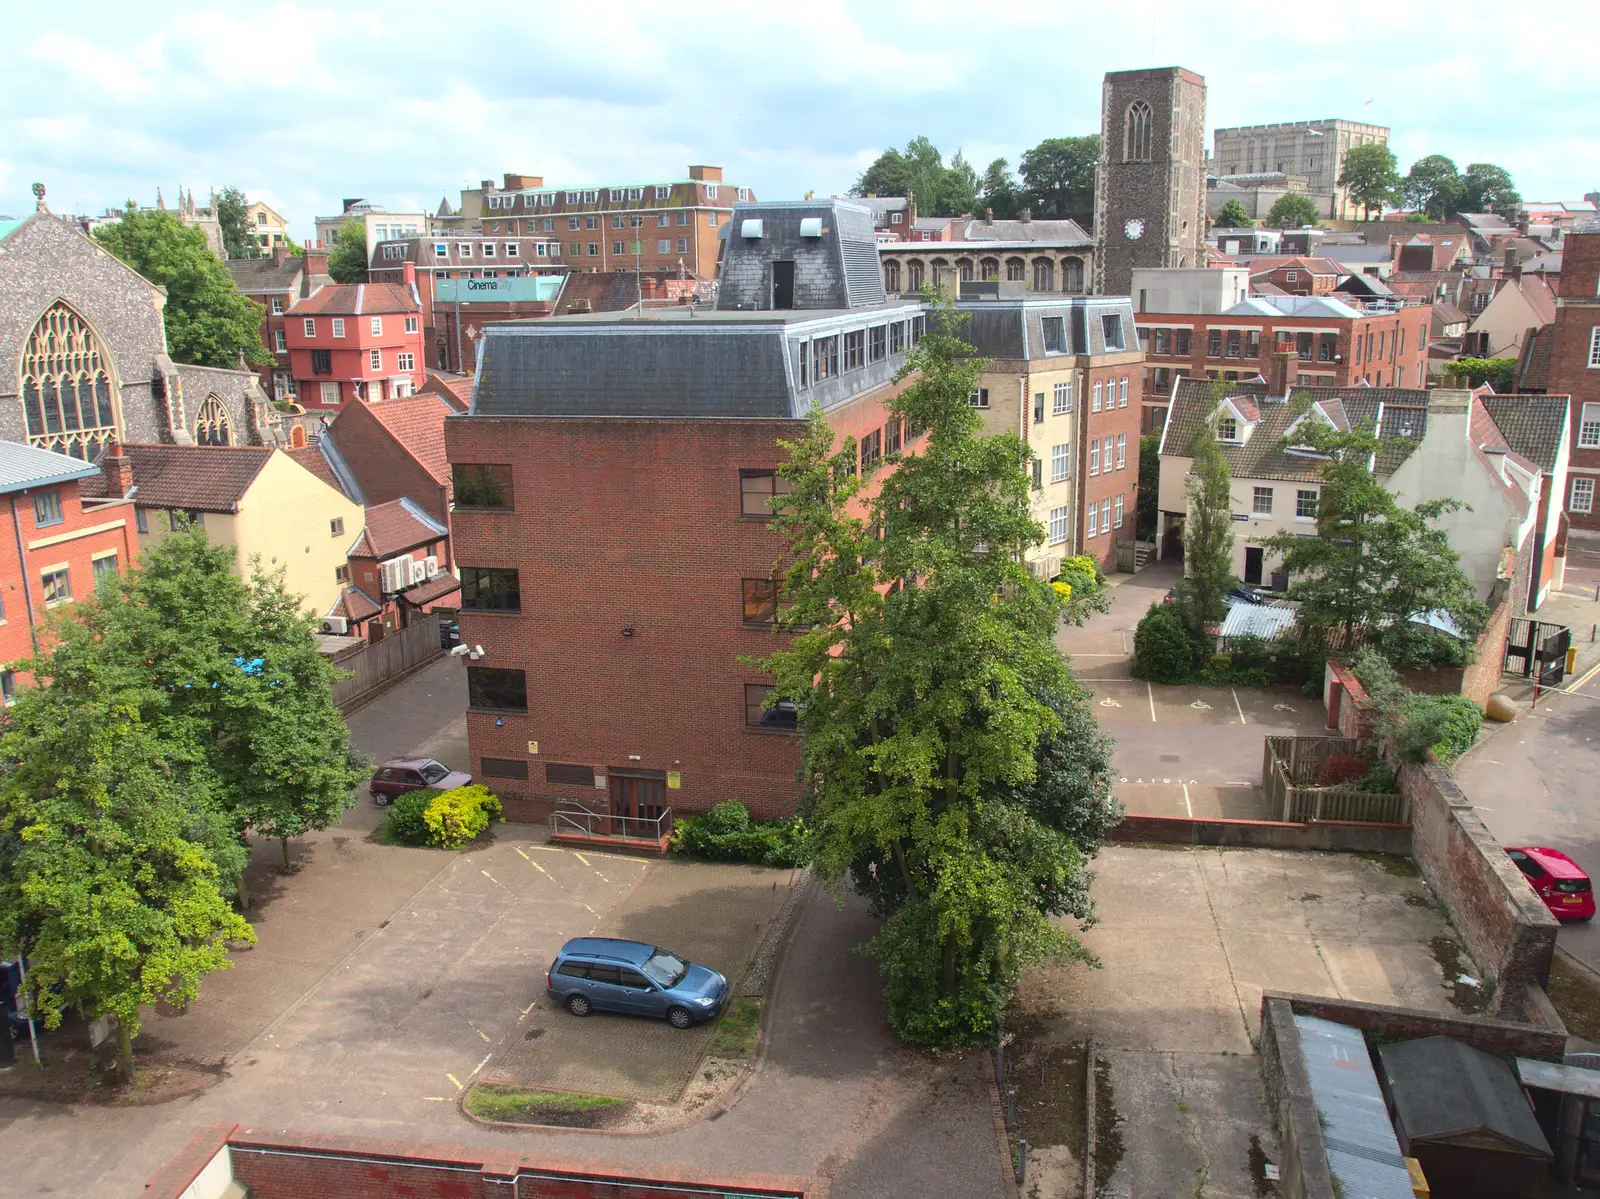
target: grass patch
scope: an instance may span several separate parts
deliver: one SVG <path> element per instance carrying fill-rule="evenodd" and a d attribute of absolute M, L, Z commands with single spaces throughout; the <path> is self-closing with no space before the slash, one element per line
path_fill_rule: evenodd
<path fill-rule="evenodd" d="M 737 996 L 717 1022 L 709 1051 L 710 1056 L 739 1059 L 753 1059 L 756 1055 L 761 1007 L 760 999 L 749 996 Z"/>
<path fill-rule="evenodd" d="M 571 1116 L 616 1107 L 625 1101 L 610 1097 L 529 1090 L 498 1084 L 483 1083 L 475 1086 L 467 1096 L 466 1107 L 470 1113 L 482 1119 L 509 1122 L 532 1119 L 538 1120 L 554 1116 Z"/>

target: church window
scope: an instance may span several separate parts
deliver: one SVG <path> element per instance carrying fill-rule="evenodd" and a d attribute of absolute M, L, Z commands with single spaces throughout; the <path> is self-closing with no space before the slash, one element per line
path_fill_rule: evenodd
<path fill-rule="evenodd" d="M 1143 101 L 1136 101 L 1127 109 L 1124 160 L 1132 162 L 1151 161 L 1153 114 L 1150 106 Z"/>
<path fill-rule="evenodd" d="M 195 440 L 198 445 L 213 446 L 227 446 L 233 444 L 231 423 L 224 405 L 216 395 L 209 395 L 200 408 L 195 427 Z"/>
<path fill-rule="evenodd" d="M 1084 264 L 1082 259 L 1076 256 L 1069 256 L 1063 260 L 1061 265 L 1062 277 L 1062 291 L 1069 293 L 1081 293 L 1084 288 Z"/>
<path fill-rule="evenodd" d="M 913 261 L 908 264 L 907 271 L 908 288 L 912 291 L 921 291 L 924 281 L 924 265 L 918 261 Z"/>
<path fill-rule="evenodd" d="M 885 260 L 883 265 L 885 284 L 885 290 L 890 293 L 899 293 L 901 289 L 901 271 L 900 264 L 893 260 Z"/>
<path fill-rule="evenodd" d="M 56 303 L 39 319 L 24 345 L 20 374 L 27 443 L 89 461 L 99 454 L 109 440 L 117 436 L 118 389 L 112 377 L 110 359 L 90 326 L 64 304 Z"/>
<path fill-rule="evenodd" d="M 1006 263 L 1007 281 L 1018 282 L 1024 281 L 1026 265 L 1021 257 L 1008 258 Z"/>
<path fill-rule="evenodd" d="M 1054 264 L 1049 258 L 1036 258 L 1033 263 L 1033 290 L 1037 292 L 1054 292 Z"/>

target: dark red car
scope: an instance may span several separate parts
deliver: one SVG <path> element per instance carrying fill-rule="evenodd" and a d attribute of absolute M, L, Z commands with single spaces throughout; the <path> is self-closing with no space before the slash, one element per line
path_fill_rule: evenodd
<path fill-rule="evenodd" d="M 468 785 L 473 781 L 470 774 L 452 770 L 436 760 L 424 758 L 394 759 L 383 764 L 375 770 L 370 785 L 371 797 L 380 806 L 386 806 L 397 796 L 406 792 L 431 787 L 446 790 Z"/>
<path fill-rule="evenodd" d="M 1570 857 L 1558 850 L 1546 847 L 1518 847 L 1505 850 L 1553 915 L 1562 920 L 1591 920 L 1597 912 L 1590 877 Z"/>

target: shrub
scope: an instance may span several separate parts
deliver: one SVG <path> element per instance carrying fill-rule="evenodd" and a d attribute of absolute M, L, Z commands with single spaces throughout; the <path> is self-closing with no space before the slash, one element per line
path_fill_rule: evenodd
<path fill-rule="evenodd" d="M 779 867 L 798 867 L 806 862 L 804 826 L 798 818 L 753 822 L 745 805 L 736 798 L 723 801 L 707 812 L 683 818 L 677 822 L 671 840 L 671 850 L 682 855 L 718 861 L 732 861 Z"/>
<path fill-rule="evenodd" d="M 1371 765 L 1365 758 L 1351 754 L 1335 754 L 1327 759 L 1321 766 L 1318 777 L 1318 784 L 1322 786 L 1335 786 L 1350 783 L 1365 777 L 1370 773 Z"/>
<path fill-rule="evenodd" d="M 1176 613 L 1158 603 L 1152 605 L 1140 622 L 1135 632 L 1132 671 L 1135 677 L 1169 684 L 1186 682 L 1194 672 L 1196 645 L 1189 631 Z"/>
<path fill-rule="evenodd" d="M 1218 672 L 1227 672 L 1233 668 L 1234 662 L 1232 654 L 1228 653 L 1216 653 L 1211 656 L 1209 663 L 1209 669 Z"/>
<path fill-rule="evenodd" d="M 484 832 L 491 823 L 503 819 L 503 810 L 499 799 L 481 785 L 472 784 L 434 795 L 423 815 L 428 834 L 428 843 L 443 848 L 458 848 L 471 842 Z"/>
<path fill-rule="evenodd" d="M 1351 668 L 1368 693 L 1375 734 L 1381 740 L 1392 741 L 1401 759 L 1416 762 L 1425 760 L 1429 749 L 1444 765 L 1451 762 L 1472 745 L 1481 727 L 1483 711 L 1465 696 L 1418 694 L 1403 686 L 1389 663 L 1370 646 L 1359 651 L 1352 660 Z"/>
<path fill-rule="evenodd" d="M 395 798 L 389 807 L 387 815 L 387 825 L 391 840 L 401 844 L 415 846 L 426 846 L 429 842 L 429 833 L 425 818 L 426 810 L 433 799 L 443 793 L 435 788 L 425 788 L 405 793 Z"/>
<path fill-rule="evenodd" d="M 1062 606 L 1070 603 L 1073 592 L 1073 588 L 1071 584 L 1059 580 L 1052 582 L 1051 587 Z"/>
<path fill-rule="evenodd" d="M 1463 695 L 1451 695 L 1418 697 L 1436 711 L 1442 731 L 1440 739 L 1431 744 L 1433 751 L 1441 762 L 1447 764 L 1453 761 L 1472 746 L 1481 728 L 1484 711 L 1475 703 Z"/>

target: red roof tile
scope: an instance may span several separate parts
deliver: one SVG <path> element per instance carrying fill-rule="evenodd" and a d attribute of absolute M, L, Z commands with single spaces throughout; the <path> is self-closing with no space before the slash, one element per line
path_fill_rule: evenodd
<path fill-rule="evenodd" d="M 343 589 L 339 598 L 328 615 L 345 617 L 353 621 L 360 621 L 380 613 L 383 608 L 359 588 L 351 586 Z"/>
<path fill-rule="evenodd" d="M 309 471 L 335 490 L 343 491 L 322 450 L 313 444 L 302 447 L 289 448 L 282 451 L 295 462 Z"/>
<path fill-rule="evenodd" d="M 371 403 L 367 409 L 427 471 L 436 481 L 448 487 L 451 479 L 451 470 L 446 456 L 443 430 L 445 418 L 456 410 L 449 400 L 433 392 L 423 392 L 411 396 Z"/>
<path fill-rule="evenodd" d="M 126 444 L 121 448 L 132 464 L 135 503 L 140 506 L 167 509 L 188 509 L 206 512 L 233 513 L 275 450 L 269 447 L 195 446 L 157 444 Z"/>
<path fill-rule="evenodd" d="M 365 528 L 349 552 L 350 557 L 383 559 L 442 540 L 448 536 L 448 531 L 408 498 L 402 498 L 366 508 Z"/>
<path fill-rule="evenodd" d="M 400 284 L 383 283 L 335 284 L 322 287 L 308 297 L 297 302 L 289 309 L 289 313 L 296 316 L 331 315 L 357 316 L 393 313 L 417 313 L 421 309 L 410 288 Z"/>
<path fill-rule="evenodd" d="M 453 403 L 457 411 L 465 411 L 470 407 L 473 381 L 471 376 L 463 375 L 457 376 L 430 370 L 426 383 L 418 390 L 440 395 Z"/>

